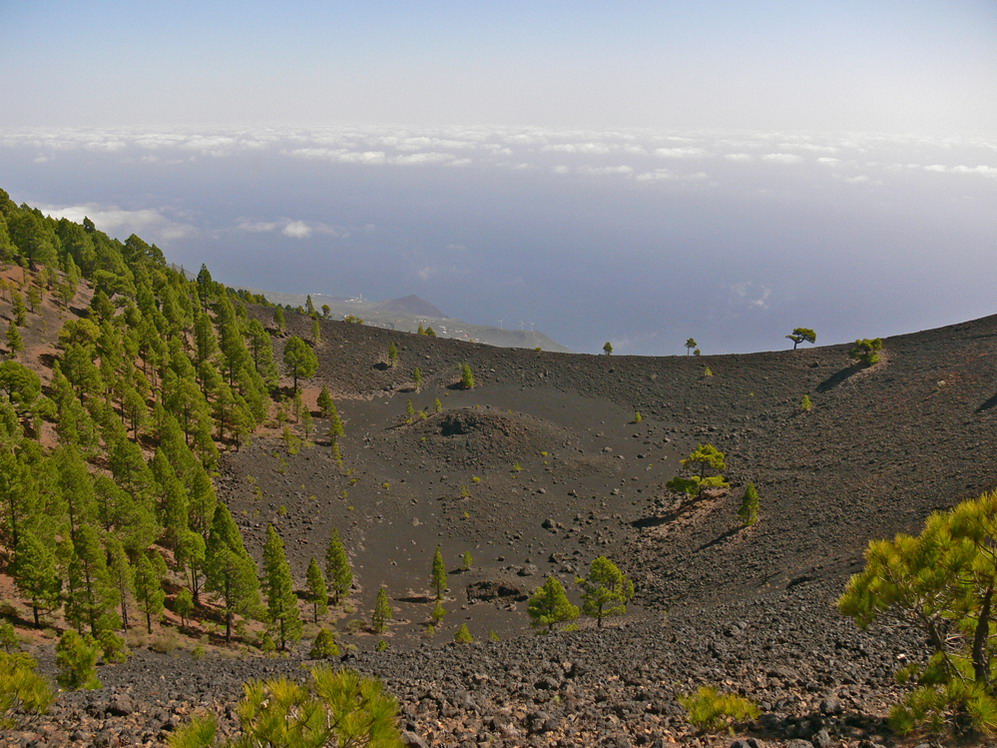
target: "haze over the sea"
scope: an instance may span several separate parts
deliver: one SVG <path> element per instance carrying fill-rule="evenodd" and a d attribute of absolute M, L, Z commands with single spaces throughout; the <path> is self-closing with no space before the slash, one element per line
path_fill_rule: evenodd
<path fill-rule="evenodd" d="M 477 323 L 539 329 L 575 350 L 596 352 L 609 339 L 618 353 L 684 353 L 683 342 L 693 335 L 706 353 L 780 348 L 794 326 L 813 327 L 821 344 L 931 327 L 993 313 L 997 219 L 997 8 L 990 2 L 783 3 L 432 3 L 296 4 L 283 10 L 261 3 L 170 4 L 161 8 L 112 3 L 4 6 L 0 93 L 8 104 L 0 125 L 0 185 L 15 199 L 78 220 L 87 215 L 106 231 L 123 239 L 133 232 L 162 246 L 170 259 L 194 269 L 205 261 L 217 278 L 231 285 L 382 299 L 418 294 L 455 316 Z"/>

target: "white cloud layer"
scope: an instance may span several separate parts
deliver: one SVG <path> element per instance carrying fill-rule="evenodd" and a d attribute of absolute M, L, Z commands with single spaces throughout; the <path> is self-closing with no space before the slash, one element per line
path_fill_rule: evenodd
<path fill-rule="evenodd" d="M 295 239 L 307 239 L 316 234 L 326 235 L 334 237 L 343 237 L 348 236 L 348 231 L 340 227 L 318 222 L 311 222 L 299 219 L 292 219 L 284 218 L 279 220 L 265 221 L 255 221 L 248 219 L 241 219 L 236 224 L 236 229 L 249 233 L 267 233 L 278 232 L 287 237 Z"/>
<path fill-rule="evenodd" d="M 576 130 L 517 127 L 448 127 L 420 129 L 377 127 L 330 127 L 322 128 L 221 128 L 213 130 L 43 129 L 0 130 L 0 147 L 20 150 L 42 168 L 74 151 L 92 152 L 155 169 L 206 159 L 222 159 L 266 151 L 271 157 L 310 161 L 331 168 L 466 168 L 548 172 L 554 174 L 630 180 L 649 189 L 666 183 L 698 190 L 706 186 L 744 188 L 766 178 L 757 165 L 787 166 L 816 183 L 889 187 L 900 173 L 921 172 L 997 179 L 997 142 L 984 139 L 937 139 L 903 136 L 778 132 L 610 130 Z M 237 227 L 246 232 L 279 232 L 296 239 L 320 233 L 335 233 L 335 229 L 293 219 L 244 222 Z M 129 220 L 158 225 L 162 235 L 180 235 L 189 229 L 158 214 L 132 216 Z M 112 224 L 123 219 L 111 208 L 107 220 Z"/>
<path fill-rule="evenodd" d="M 82 222 L 84 217 L 88 217 L 98 229 L 112 236 L 123 239 L 134 233 L 154 242 L 159 242 L 182 238 L 194 234 L 195 228 L 189 224 L 170 219 L 159 209 L 150 209 L 127 210 L 114 206 L 105 206 L 93 203 L 65 206 L 41 205 L 36 206 L 44 214 L 57 218 L 64 218 L 76 222 Z"/>

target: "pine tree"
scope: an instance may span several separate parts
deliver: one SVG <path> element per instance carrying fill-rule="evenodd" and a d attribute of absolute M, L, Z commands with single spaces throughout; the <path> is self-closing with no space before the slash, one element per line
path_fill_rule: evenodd
<path fill-rule="evenodd" d="M 247 331 L 252 362 L 255 370 L 262 380 L 265 386 L 270 387 L 276 386 L 278 379 L 278 372 L 274 356 L 271 336 L 259 320 L 253 319 L 248 322 Z"/>
<path fill-rule="evenodd" d="M 150 552 L 139 552 L 136 562 L 134 582 L 136 599 L 140 610 L 145 614 L 148 634 L 152 633 L 152 618 L 160 614 L 164 607 L 165 594 L 162 588 L 162 580 L 165 570 L 165 565 L 161 557 L 155 554 L 157 563 L 150 558 Z M 190 592 L 184 589 L 188 596 Z"/>
<path fill-rule="evenodd" d="M 11 450 L 0 450 L 0 502 L 3 506 L 5 531 L 11 547 L 17 548 L 20 542 L 21 534 L 20 528 L 24 524 L 25 516 L 34 502 L 35 494 L 31 487 L 31 474 Z M 10 438 L 14 444 L 21 438 L 21 429 L 14 408 L 0 400 L 0 406 L 9 420 Z"/>
<path fill-rule="evenodd" d="M 267 537 L 264 549 L 264 583 L 268 605 L 270 625 L 279 636 L 281 649 L 286 650 L 288 641 L 295 642 L 300 640 L 302 633 L 302 626 L 289 565 L 287 561 L 282 540 L 272 524 L 267 527 Z"/>
<path fill-rule="evenodd" d="M 274 306 L 274 323 L 279 331 L 283 332 L 286 324 L 284 310 L 278 306 Z"/>
<path fill-rule="evenodd" d="M 431 574 L 431 585 L 435 592 L 437 600 L 442 600 L 445 594 L 448 590 L 447 577 L 447 569 L 442 554 L 440 546 L 437 546 L 434 555 Z"/>
<path fill-rule="evenodd" d="M 312 556 L 307 571 L 307 590 L 311 601 L 313 605 L 313 620 L 317 624 L 320 616 L 325 616 L 328 612 L 328 594 L 326 582 L 320 566 L 317 560 Z"/>
<path fill-rule="evenodd" d="M 931 650 L 905 664 L 897 674 L 899 680 L 919 684 L 890 714 L 889 724 L 896 732 L 907 733 L 921 725 L 936 731 L 942 726 L 961 725 L 992 733 L 997 702 L 990 686 L 997 661 L 992 644 L 997 569 L 994 564 L 994 549 L 997 538 L 997 492 L 987 492 L 975 499 L 962 502 L 951 510 L 931 513 L 917 537 L 902 532 L 892 540 L 871 540 L 864 554 L 866 568 L 852 577 L 838 603 L 839 612 L 854 619 L 862 629 L 882 618 L 905 620 L 922 629 L 924 645 Z"/>
<path fill-rule="evenodd" d="M 194 338 L 195 342 L 196 358 L 195 362 L 198 368 L 218 353 L 219 349 L 215 331 L 210 318 L 207 314 L 200 315 L 195 323 Z"/>
<path fill-rule="evenodd" d="M 339 439 L 345 435 L 345 429 L 337 407 L 334 402 L 330 404 L 328 416 L 330 423 L 328 435 L 332 444 L 337 444 Z"/>
<path fill-rule="evenodd" d="M 206 544 L 202 535 L 195 531 L 186 529 L 176 545 L 176 559 L 188 582 L 195 606 L 200 603 L 201 576 L 203 572 L 206 554 Z"/>
<path fill-rule="evenodd" d="M 81 632 L 86 625 L 96 639 L 103 633 L 117 628 L 121 625 L 116 610 L 119 600 L 119 594 L 112 580 L 107 568 L 105 551 L 100 542 L 97 530 L 87 523 L 77 530 L 69 561 L 68 586 L 69 592 L 66 603 L 66 618 Z"/>
<path fill-rule="evenodd" d="M 28 654 L 20 652 L 0 653 L 0 729 L 11 735 L 10 731 L 18 728 L 20 716 L 44 714 L 55 699 L 55 695 L 47 679 L 37 672 L 37 661 Z"/>
<path fill-rule="evenodd" d="M 604 354 L 608 356 L 613 354 L 613 347 L 610 341 L 606 341 L 603 347 Z"/>
<path fill-rule="evenodd" d="M 309 442 L 311 435 L 314 431 L 314 420 L 309 409 L 303 409 L 300 420 L 303 436 L 307 444 Z"/>
<path fill-rule="evenodd" d="M 738 510 L 738 515 L 745 527 L 753 525 L 758 522 L 759 499 L 759 495 L 753 482 L 749 482 L 744 493 L 741 504 Z"/>
<path fill-rule="evenodd" d="M 476 385 L 474 376 L 471 367 L 467 362 L 460 365 L 461 373 L 461 385 L 463 389 L 468 390 L 474 389 Z"/>
<path fill-rule="evenodd" d="M 395 367 L 398 361 L 399 355 L 399 351 L 397 345 L 393 342 L 391 342 L 388 349 L 388 358 L 389 366 L 393 368 Z"/>
<path fill-rule="evenodd" d="M 633 596 L 634 588 L 632 581 L 608 558 L 601 556 L 592 561 L 590 573 L 587 578 L 579 578 L 575 581 L 582 587 L 582 612 L 591 617 L 595 617 L 600 628 L 604 617 L 623 615 L 626 611 L 626 605 Z"/>
<path fill-rule="evenodd" d="M 432 626 L 439 626 L 447 612 L 441 601 L 437 600 L 431 614 Z"/>
<path fill-rule="evenodd" d="M 668 489 L 696 498 L 704 488 L 728 488 L 729 484 L 724 479 L 722 475 L 706 475 L 711 470 L 720 473 L 726 470 L 725 454 L 711 444 L 699 445 L 688 457 L 680 460 L 680 464 L 692 470 L 694 474 L 688 478 L 678 476 L 669 481 L 666 485 Z"/>
<path fill-rule="evenodd" d="M 40 612 L 58 608 L 61 584 L 56 567 L 53 547 L 43 542 L 30 530 L 26 530 L 21 534 L 17 547 L 14 578 L 17 586 L 29 599 L 31 603 L 35 627 L 40 627 Z"/>
<path fill-rule="evenodd" d="M 26 315 L 27 311 L 25 305 L 23 297 L 20 293 L 15 291 L 12 298 L 12 322 L 18 327 L 26 325 Z"/>
<path fill-rule="evenodd" d="M 462 623 L 454 637 L 454 641 L 458 643 L 465 644 L 473 643 L 474 639 L 466 623 Z"/>
<path fill-rule="evenodd" d="M 694 338 L 691 337 L 686 340 L 685 347 L 687 350 L 687 355 L 689 355 L 693 350 L 698 348 L 698 344 Z"/>
<path fill-rule="evenodd" d="M 128 610 L 128 601 L 135 592 L 134 584 L 135 580 L 135 572 L 130 563 L 123 544 L 117 537 L 109 536 L 105 542 L 106 548 L 110 561 L 109 573 L 118 593 L 120 601 L 120 615 L 123 629 L 127 631 L 129 627 Z"/>
<path fill-rule="evenodd" d="M 793 350 L 796 350 L 799 344 L 804 341 L 814 344 L 816 339 L 816 334 L 812 329 L 806 328 L 796 328 L 792 333 L 785 336 L 786 338 L 791 340 L 794 343 Z"/>
<path fill-rule="evenodd" d="M 158 510 L 161 523 L 166 531 L 166 542 L 175 550 L 180 539 L 187 530 L 189 521 L 188 514 L 189 497 L 168 458 L 161 439 L 160 445 L 155 454 L 151 464 L 152 471 L 161 489 Z"/>
<path fill-rule="evenodd" d="M 209 540 L 206 548 L 205 561 L 206 588 L 219 595 L 225 615 L 226 641 L 231 641 L 232 622 L 235 614 L 250 615 L 256 611 L 260 603 L 256 565 L 245 548 L 242 536 L 225 503 L 219 502 L 214 512 Z M 269 582 L 270 572 L 269 567 L 266 574 Z M 268 530 L 268 549 L 270 541 Z M 280 550 L 283 554 L 282 544 Z"/>
<path fill-rule="evenodd" d="M 90 635 L 83 636 L 72 630 L 67 630 L 61 636 L 56 646 L 56 665 L 58 670 L 57 681 L 63 688 L 71 690 L 101 688 L 102 684 L 96 673 L 96 663 L 98 655 L 98 646 L 96 640 Z"/>
<path fill-rule="evenodd" d="M 421 392 L 423 384 L 423 378 L 422 373 L 419 367 L 415 367 L 413 374 L 413 378 L 415 389 L 417 393 Z"/>
<path fill-rule="evenodd" d="M 326 565 L 326 578 L 328 587 L 331 594 L 333 604 L 337 604 L 350 592 L 353 582 L 353 575 L 349 558 L 340 537 L 338 529 L 333 529 L 327 548 L 325 557 Z"/>
<path fill-rule="evenodd" d="M 856 340 L 853 348 L 849 353 L 849 357 L 855 360 L 865 366 L 870 366 L 880 361 L 884 344 L 881 338 L 873 339 L 860 339 Z"/>
<path fill-rule="evenodd" d="M 327 386 L 323 386 L 317 398 L 317 405 L 322 416 L 326 418 L 331 418 L 332 409 L 335 407 L 333 399 Z"/>
<path fill-rule="evenodd" d="M 318 359 L 313 349 L 303 340 L 296 336 L 291 336 L 285 345 L 283 359 L 286 367 L 290 370 L 293 380 L 293 388 L 296 393 L 298 391 L 298 378 L 309 378 L 315 374 L 318 366 Z"/>
<path fill-rule="evenodd" d="M 553 631 L 555 625 L 560 622 L 575 620 L 580 614 L 579 608 L 570 602 L 563 586 L 557 578 L 552 576 L 547 578 L 546 582 L 533 592 L 528 602 L 528 613 L 531 619 L 531 625 L 538 628 L 546 626 L 548 632 Z"/>
<path fill-rule="evenodd" d="M 384 692 L 381 682 L 352 671 L 321 666 L 311 669 L 312 681 L 307 684 L 300 684 L 283 677 L 262 681 L 253 681 L 245 685 L 246 695 L 236 709 L 240 724 L 231 746 L 293 746 L 301 748 L 323 746 L 390 748 L 403 745 L 397 724 L 397 701 Z M 174 747 L 212 746 L 218 725 L 213 717 L 197 718 L 177 731 L 170 742 Z"/>
<path fill-rule="evenodd" d="M 386 592 L 385 588 L 381 587 L 378 592 L 374 610 L 372 617 L 372 627 L 375 633 L 382 633 L 386 628 L 387 622 L 393 619 L 393 610 Z"/>
<path fill-rule="evenodd" d="M 33 285 L 29 287 L 27 294 L 27 301 L 28 309 L 31 313 L 35 313 L 42 300 L 40 290 L 35 286 Z"/>
<path fill-rule="evenodd" d="M 314 640 L 312 648 L 309 653 L 309 658 L 314 659 L 327 659 L 340 656 L 340 649 L 335 640 L 334 633 L 327 628 L 323 627 L 319 631 Z"/>
<path fill-rule="evenodd" d="M 23 339 L 17 327 L 12 320 L 8 325 L 7 332 L 7 339 L 8 347 L 12 356 L 15 356 L 23 351 L 25 347 Z"/>
<path fill-rule="evenodd" d="M 181 619 L 181 626 L 186 627 L 189 620 L 194 611 L 193 599 L 189 589 L 183 587 L 177 594 L 174 601 L 174 609 Z"/>

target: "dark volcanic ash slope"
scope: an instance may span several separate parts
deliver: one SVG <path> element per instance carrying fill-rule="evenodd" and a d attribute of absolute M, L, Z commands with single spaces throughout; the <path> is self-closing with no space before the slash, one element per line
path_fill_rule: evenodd
<path fill-rule="evenodd" d="M 773 641 L 747 656 L 761 670 L 794 661 L 808 668 L 838 662 L 842 647 L 888 658 L 908 646 L 899 632 L 887 632 L 888 645 L 855 644 L 853 626 L 837 617 L 832 605 L 849 574 L 861 568 L 861 555 L 869 539 L 916 531 L 926 515 L 997 485 L 991 450 L 997 439 L 997 316 L 964 324 L 887 339 L 884 361 L 866 370 L 852 366 L 846 346 L 720 357 L 635 358 L 516 352 L 341 325 L 329 325 L 318 381 L 341 395 L 340 407 L 352 422 L 346 448 L 374 486 L 400 477 L 411 490 L 404 503 L 435 502 L 433 513 L 400 532 L 383 534 L 361 516 L 346 520 L 365 530 L 367 588 L 402 580 L 406 589 L 424 588 L 429 549 L 435 544 L 472 548 L 479 563 L 474 579 L 497 578 L 535 564 L 539 573 L 518 586 L 525 593 L 548 571 L 569 578 L 597 554 L 612 555 L 637 580 L 641 617 L 660 623 L 660 610 L 707 621 L 698 635 L 710 641 L 760 603 L 769 617 L 752 636 Z M 707 440 L 726 452 L 731 493 L 681 508 L 664 488 L 680 457 Z M 493 626 L 504 632 L 526 629 L 524 608 L 513 605 L 505 622 L 490 608 L 460 611 L 479 636 Z M 763 495 L 760 524 L 740 530 L 735 512 L 741 492 L 750 479 Z M 411 425 L 400 424 L 407 399 L 425 409 L 437 395 L 444 403 L 445 413 Z M 399 547 L 422 548 L 386 568 L 372 559 L 384 554 L 378 536 Z M 471 363 L 480 386 L 470 393 L 451 389 L 461 360 Z M 398 341 L 402 354 L 397 368 L 379 367 L 390 341 Z M 411 392 L 411 370 L 419 365 L 428 386 L 420 393 Z M 385 497 L 358 490 L 355 513 L 369 500 L 384 508 Z M 875 666 L 869 684 L 888 684 L 889 666 Z M 836 685 L 862 679 L 861 673 L 831 672 Z M 398 503 L 378 521 L 399 522 Z M 816 403 L 809 414 L 799 408 L 804 393 Z M 303 547 L 317 548 L 318 539 L 304 537 Z M 471 486 L 470 498 L 457 498 L 463 485 Z M 636 409 L 645 417 L 640 425 L 630 422 Z"/>
<path fill-rule="evenodd" d="M 354 619 L 367 618 L 378 586 L 385 585 L 397 610 L 386 653 L 373 651 L 377 636 L 346 633 L 346 620 L 337 620 L 341 641 L 358 649 L 352 665 L 383 677 L 401 699 L 406 725 L 443 745 L 658 745 L 691 740 L 674 696 L 704 682 L 750 694 L 769 712 L 760 735 L 772 744 L 811 736 L 828 745 L 857 745 L 862 738 L 888 742 L 877 716 L 896 695 L 892 674 L 898 656 L 920 653 L 917 633 L 885 625 L 861 633 L 832 606 L 870 539 L 916 529 L 927 514 L 997 485 L 997 316 L 886 340 L 884 361 L 863 371 L 852 367 L 845 346 L 735 356 L 652 358 L 571 355 L 500 349 L 340 323 L 323 323 L 319 374 L 305 386 L 306 403 L 325 385 L 333 392 L 346 424 L 345 469 L 334 465 L 321 421 L 315 446 L 288 456 L 279 438 L 265 436 L 226 459 L 219 495 L 229 501 L 254 553 L 259 551 L 267 521 L 280 527 L 298 581 L 311 555 L 320 556 L 333 526 L 341 530 L 358 572 Z M 247 677 L 295 671 L 301 660 L 239 660 L 216 656 L 195 663 L 144 653 L 125 665 L 103 669 L 106 683 L 134 694 L 151 685 L 149 713 L 170 715 L 204 704 L 223 711 Z M 602 553 L 611 556 L 636 580 L 638 591 L 632 614 L 600 632 L 584 622 L 581 631 L 539 638 L 528 633 L 524 596 L 552 572 L 568 583 Z M 684 455 L 707 440 L 726 453 L 731 493 L 681 507 L 664 487 Z M 451 569 L 447 620 L 433 639 L 424 638 L 430 560 L 439 543 Z M 735 511 L 746 482 L 754 481 L 762 496 L 760 524 L 740 530 Z M 62 708 L 73 714 L 102 714 L 100 694 L 69 696 Z M 479 387 L 471 391 L 454 389 L 461 361 L 471 364 Z M 463 647 L 448 642 L 463 621 L 479 641 Z M 292 318 L 289 333 L 310 337 L 310 320 Z M 506 597 L 467 595 L 503 586 L 513 591 Z M 470 572 L 456 570 L 465 549 L 476 559 Z M 391 342 L 401 349 L 397 367 L 386 366 Z M 405 423 L 407 401 L 427 416 Z M 416 393 L 411 372 L 419 366 L 425 385 Z M 804 393 L 814 400 L 813 412 L 799 410 Z M 151 743 L 166 734 L 145 725 Z M 168 686 L 156 679 L 169 668 Z M 100 729 L 116 729 L 108 716 Z"/>
<path fill-rule="evenodd" d="M 638 556 L 645 583 L 642 596 L 655 602 L 713 599 L 777 586 L 802 576 L 847 577 L 869 539 L 914 530 L 931 510 L 948 506 L 997 484 L 997 471 L 989 453 L 997 439 L 997 316 L 964 324 L 887 339 L 884 361 L 866 370 L 853 368 L 845 346 L 746 355 L 658 358 L 591 356 L 512 351 L 341 325 L 329 325 L 319 380 L 347 398 L 379 397 L 366 408 L 391 415 L 379 423 L 360 408 L 351 437 L 363 428 L 367 451 L 385 449 L 384 480 L 392 480 L 393 459 L 403 462 L 426 448 L 418 441 L 432 425 L 395 429 L 408 399 L 425 408 L 440 394 L 446 409 L 481 406 L 521 413 L 561 430 L 562 440 L 550 435 L 551 450 L 573 460 L 572 468 L 533 476 L 550 494 L 537 502 L 567 510 L 585 490 L 571 484 L 589 469 L 599 472 L 606 511 L 621 514 L 631 552 Z M 726 453 L 732 494 L 675 516 L 664 483 L 675 473 L 676 459 L 707 440 Z M 451 473 L 462 457 L 478 471 L 502 470 L 518 449 L 525 460 L 535 457 L 539 444 L 528 429 L 504 442 L 504 452 L 475 452 L 472 440 L 443 462 Z M 736 507 L 744 484 L 753 480 L 762 493 L 762 521 L 749 531 L 737 532 Z M 468 393 L 445 389 L 457 380 L 457 364 L 464 360 L 472 365 L 480 388 Z M 400 343 L 401 360 L 393 370 L 375 367 L 392 340 Z M 413 367 L 420 366 L 428 385 L 419 395 L 408 391 Z M 800 412 L 800 401 L 805 393 L 816 403 L 812 413 Z M 470 474 L 445 476 L 456 489 Z M 641 425 L 629 423 L 637 409 L 645 416 Z M 349 417 L 353 403 L 344 399 L 342 409 Z"/>

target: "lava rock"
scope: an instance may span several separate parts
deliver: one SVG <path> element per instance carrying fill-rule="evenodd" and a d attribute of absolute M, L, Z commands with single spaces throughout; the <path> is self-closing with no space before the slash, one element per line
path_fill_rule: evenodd
<path fill-rule="evenodd" d="M 401 732 L 400 736 L 403 744 L 409 748 L 429 748 L 428 743 L 421 737 L 417 734 L 408 730 L 406 730 Z"/>

